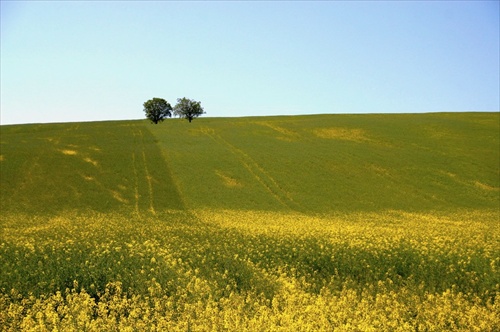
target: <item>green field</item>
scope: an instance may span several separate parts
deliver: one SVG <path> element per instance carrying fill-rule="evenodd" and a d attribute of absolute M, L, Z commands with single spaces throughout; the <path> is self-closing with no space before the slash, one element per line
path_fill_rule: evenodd
<path fill-rule="evenodd" d="M 247 331 L 384 330 L 421 331 L 462 330 L 494 331 L 500 328 L 500 113 L 437 113 L 431 114 L 331 115 L 231 118 L 200 118 L 190 123 L 176 118 L 155 126 L 144 120 L 128 121 L 0 126 L 0 204 L 1 218 L 0 249 L 0 325 L 5 330 L 144 330 Z"/>

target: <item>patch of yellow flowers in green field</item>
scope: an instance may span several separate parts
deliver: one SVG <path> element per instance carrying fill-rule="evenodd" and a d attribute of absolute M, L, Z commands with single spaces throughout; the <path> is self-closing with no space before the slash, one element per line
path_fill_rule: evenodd
<path fill-rule="evenodd" d="M 313 216 L 294 213 L 198 210 L 189 212 L 166 211 L 153 216 L 134 216 L 126 214 L 69 213 L 55 217 L 3 216 L 0 243 L 0 325 L 2 330 L 47 331 L 385 331 L 498 331 L 500 327 L 500 230 L 498 226 L 498 212 L 462 212 L 454 214 L 426 214 L 395 211 L 341 215 Z"/>

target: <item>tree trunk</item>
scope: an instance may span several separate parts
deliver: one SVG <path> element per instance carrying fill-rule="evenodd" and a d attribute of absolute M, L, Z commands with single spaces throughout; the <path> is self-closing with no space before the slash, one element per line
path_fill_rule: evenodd
<path fill-rule="evenodd" d="M 191 123 L 192 119 L 192 117 L 188 117 L 189 122 Z"/>

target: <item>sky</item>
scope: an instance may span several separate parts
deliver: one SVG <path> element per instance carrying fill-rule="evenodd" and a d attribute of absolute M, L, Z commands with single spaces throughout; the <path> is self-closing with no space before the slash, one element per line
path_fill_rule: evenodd
<path fill-rule="evenodd" d="M 147 1 L 5 1 L 1 0 L 0 124 L 39 123 L 139 119 L 144 118 L 143 103 L 154 97 L 164 98 L 174 106 L 178 98 L 185 97 L 199 101 L 209 117 L 316 114 L 323 113 L 406 113 L 472 111 L 500 111 L 500 1 L 275 1 L 199 1 L 195 2 Z"/>

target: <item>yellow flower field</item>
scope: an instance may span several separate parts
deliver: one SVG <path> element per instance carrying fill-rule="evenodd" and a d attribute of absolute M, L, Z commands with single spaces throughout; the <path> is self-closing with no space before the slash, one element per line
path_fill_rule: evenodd
<path fill-rule="evenodd" d="M 343 215 L 310 216 L 294 213 L 198 210 L 192 213 L 173 211 L 141 218 L 115 214 L 81 215 L 75 212 L 56 217 L 5 216 L 0 250 L 3 267 L 1 274 L 0 322 L 3 330 L 46 331 L 171 331 L 420 331 L 497 331 L 500 327 L 500 235 L 497 212 L 465 212 L 452 215 L 420 214 L 392 211 L 381 214 L 372 213 Z"/>

